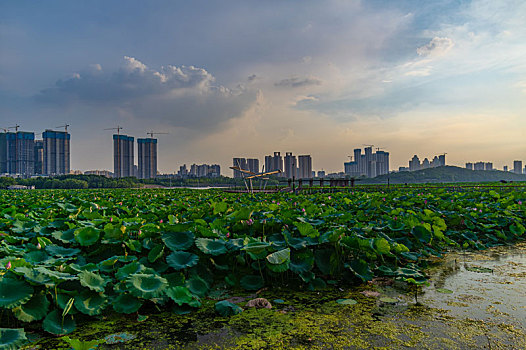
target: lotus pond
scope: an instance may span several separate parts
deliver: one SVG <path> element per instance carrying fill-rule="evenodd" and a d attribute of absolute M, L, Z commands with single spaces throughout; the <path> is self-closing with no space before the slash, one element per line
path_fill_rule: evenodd
<path fill-rule="evenodd" d="M 232 339 L 232 347 L 340 347 L 361 348 L 392 345 L 415 346 L 425 336 L 410 319 L 416 314 L 439 315 L 442 309 L 414 304 L 413 295 L 437 285 L 429 269 L 446 251 L 474 252 L 523 240 L 526 192 L 523 188 L 495 190 L 474 189 L 459 191 L 435 188 L 368 192 L 363 191 L 296 195 L 288 193 L 250 195 L 228 194 L 219 191 L 159 190 L 0 191 L 0 304 L 1 310 L 0 349 L 16 349 L 22 346 L 48 348 L 118 348 L 121 341 L 138 337 L 141 327 L 171 334 L 167 339 L 158 334 L 156 345 L 136 340 L 132 348 L 177 348 L 193 344 L 184 331 L 190 324 L 194 329 L 191 334 L 206 334 L 199 344 L 210 347 L 225 347 L 224 339 Z M 404 305 L 405 331 L 391 321 L 370 323 L 378 314 L 377 307 Z M 405 302 L 393 301 L 387 289 L 378 291 L 369 287 L 391 282 L 410 292 Z M 357 331 L 357 324 L 368 324 L 366 328 L 379 331 L 365 336 L 341 337 L 341 329 Z M 246 301 L 261 296 L 273 304 L 273 310 L 246 308 Z M 235 336 L 245 327 L 252 327 L 258 336 Z M 480 273 L 487 272 L 482 263 L 471 268 Z M 450 289 L 438 284 L 438 293 L 447 294 Z M 101 337 L 113 333 L 113 339 Z"/>

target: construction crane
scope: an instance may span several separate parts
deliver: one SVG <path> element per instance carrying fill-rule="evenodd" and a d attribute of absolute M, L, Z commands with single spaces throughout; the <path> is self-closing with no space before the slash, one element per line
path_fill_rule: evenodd
<path fill-rule="evenodd" d="M 153 139 L 153 135 L 164 134 L 170 134 L 166 132 L 155 132 L 151 131 L 146 134 L 151 136 L 149 137 Z"/>
<path fill-rule="evenodd" d="M 361 145 L 373 148 L 375 145 L 371 144 L 363 144 Z"/>
<path fill-rule="evenodd" d="M 352 162 L 353 160 L 353 156 L 352 155 L 348 155 L 349 161 Z"/>
<path fill-rule="evenodd" d="M 14 126 L 6 128 L 9 129 L 15 129 L 15 132 L 18 132 L 18 128 L 21 126 L 17 124 Z"/>
<path fill-rule="evenodd" d="M 383 147 L 376 147 L 376 149 L 377 153 L 380 149 L 386 149 Z"/>
<path fill-rule="evenodd" d="M 117 143 L 117 152 L 116 156 L 117 160 L 117 164 L 116 169 L 115 169 L 114 169 L 115 173 L 114 175 L 115 177 L 119 177 L 121 176 L 120 165 L 120 130 L 124 128 L 119 126 L 112 128 L 106 128 L 103 130 L 117 130 L 117 136 L 118 134 Z M 115 159 L 114 161 L 114 168 L 115 168 Z"/>
<path fill-rule="evenodd" d="M 65 125 L 58 126 L 55 128 L 65 128 L 65 132 L 67 133 L 68 131 L 68 127 L 70 126 L 69 124 L 65 124 Z"/>

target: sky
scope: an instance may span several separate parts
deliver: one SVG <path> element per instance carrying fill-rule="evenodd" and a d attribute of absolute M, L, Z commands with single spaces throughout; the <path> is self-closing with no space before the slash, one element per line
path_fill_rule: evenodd
<path fill-rule="evenodd" d="M 406 165 L 415 153 L 422 159 L 445 153 L 447 164 L 463 166 L 465 162 L 487 161 L 500 168 L 526 158 L 526 5 L 523 0 L 344 0 L 140 1 L 136 0 L 36 1 L 17 0 L 0 2 L 0 129 L 20 124 L 20 130 L 40 132 L 70 123 L 72 170 L 112 169 L 112 131 L 105 128 L 123 127 L 122 133 L 139 138 L 147 137 L 146 131 L 163 132 L 158 137 L 158 166 L 160 173 L 175 173 L 181 164 L 220 164 L 223 174 L 231 176 L 232 157 L 260 158 L 278 151 L 312 155 L 313 170 L 340 172 L 354 149 L 370 144 L 389 152 L 392 171 Z"/>

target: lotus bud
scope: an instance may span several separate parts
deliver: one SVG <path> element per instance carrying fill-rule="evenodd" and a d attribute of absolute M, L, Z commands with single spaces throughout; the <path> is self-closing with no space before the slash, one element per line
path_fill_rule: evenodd
<path fill-rule="evenodd" d="M 42 247 L 40 243 L 38 243 L 36 247 L 37 247 L 37 248 L 39 251 Z"/>
<path fill-rule="evenodd" d="M 12 265 L 10 261 L 6 264 L 6 268 L 7 270 L 11 268 Z"/>
<path fill-rule="evenodd" d="M 113 217 L 110 217 L 110 222 L 113 222 Z"/>

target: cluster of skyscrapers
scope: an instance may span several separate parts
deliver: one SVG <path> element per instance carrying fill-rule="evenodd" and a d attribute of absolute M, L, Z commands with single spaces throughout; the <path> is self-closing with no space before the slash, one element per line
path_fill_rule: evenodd
<path fill-rule="evenodd" d="M 493 168 L 493 163 L 489 162 L 484 162 L 480 161 L 475 163 L 469 162 L 465 164 L 465 168 L 471 170 L 486 170 L 484 171 L 493 170 L 497 170 Z M 523 163 L 519 160 L 515 160 L 513 163 L 513 168 L 511 171 L 516 174 L 526 174 L 526 167 L 523 168 Z M 508 166 L 504 166 L 502 171 L 508 172 Z"/>
<path fill-rule="evenodd" d="M 114 169 L 114 178 L 127 177 L 134 176 L 143 179 L 155 178 L 157 175 L 157 139 L 152 137 L 148 138 L 137 138 L 138 160 L 138 164 L 136 167 L 134 161 L 134 137 L 120 134 L 113 134 L 113 141 Z"/>
<path fill-rule="evenodd" d="M 344 173 L 349 176 L 356 177 L 364 176 L 372 178 L 381 175 L 389 173 L 389 153 L 379 149 L 373 154 L 373 147 L 366 147 L 363 154 L 361 148 L 354 149 L 354 154 L 349 162 L 344 162 Z"/>
<path fill-rule="evenodd" d="M 430 162 L 426 157 L 421 163 L 418 156 L 414 155 L 412 159 L 408 161 L 410 162 L 408 167 L 400 167 L 398 171 L 415 171 L 424 169 L 433 168 L 446 165 L 445 152 L 444 154 L 436 156 Z"/>
<path fill-rule="evenodd" d="M 273 155 L 265 156 L 264 170 L 262 171 L 269 172 L 278 170 L 282 172 L 275 176 L 281 177 L 303 179 L 315 177 L 312 170 L 312 159 L 310 155 L 302 155 L 296 156 L 291 153 L 293 152 L 286 152 L 285 157 L 282 156 L 280 152 L 274 152 Z M 233 158 L 233 166 L 255 173 L 260 172 L 259 167 L 259 160 L 255 158 Z M 243 177 L 242 171 L 234 170 L 233 172 L 234 178 L 239 178 Z"/>
<path fill-rule="evenodd" d="M 42 140 L 36 140 L 34 132 L 30 132 L 18 131 L 18 125 L 15 132 L 9 132 L 6 128 L 0 135 L 0 174 L 5 174 L 11 176 L 29 177 L 41 175 L 48 176 L 70 174 L 70 135 L 67 131 L 58 131 L 47 129 L 42 133 Z"/>
<path fill-rule="evenodd" d="M 192 164 L 189 170 L 185 163 L 184 165 L 180 166 L 177 176 L 181 178 L 209 177 L 220 177 L 220 165 L 216 164 L 208 165 L 210 164 Z"/>

